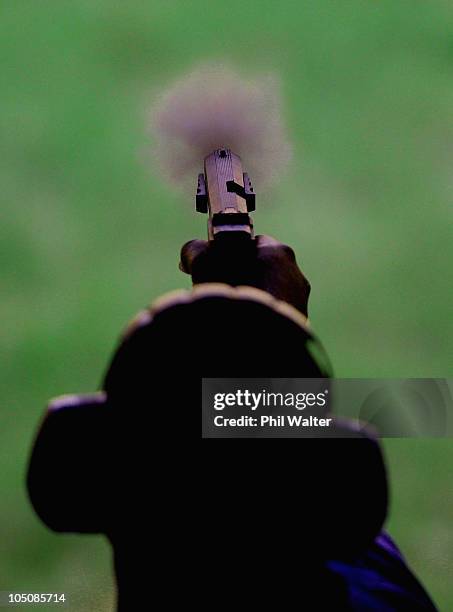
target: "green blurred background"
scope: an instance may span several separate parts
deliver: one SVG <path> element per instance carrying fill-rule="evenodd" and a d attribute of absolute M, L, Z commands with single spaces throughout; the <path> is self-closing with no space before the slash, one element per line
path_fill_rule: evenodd
<path fill-rule="evenodd" d="M 48 398 L 66 392 L 91 391 L 97 387 L 121 328 L 134 313 L 165 291 L 190 285 L 177 268 L 179 246 L 188 239 L 205 235 L 205 219 L 193 213 L 193 194 L 178 198 L 143 163 L 148 142 L 144 130 L 146 110 L 154 92 L 205 59 L 228 60 L 245 73 L 271 69 L 281 76 L 295 151 L 293 168 L 272 193 L 260 194 L 256 231 L 270 233 L 293 246 L 312 285 L 311 320 L 331 355 L 338 377 L 446 377 L 453 357 L 451 260 L 453 255 L 452 163 L 453 159 L 453 4 L 445 1 L 273 1 L 109 2 L 102 0 L 23 2 L 5 0 L 0 4 L 1 294 L 1 417 L 0 440 L 2 491 L 0 554 L 0 590 L 68 592 L 74 610 L 109 610 L 114 599 L 110 549 L 102 538 L 52 534 L 35 517 L 26 498 L 24 475 L 32 438 Z M 389 529 L 442 610 L 453 610 L 453 486 L 450 474 L 453 451 L 450 441 L 395 440 L 384 443 L 393 483 Z"/>

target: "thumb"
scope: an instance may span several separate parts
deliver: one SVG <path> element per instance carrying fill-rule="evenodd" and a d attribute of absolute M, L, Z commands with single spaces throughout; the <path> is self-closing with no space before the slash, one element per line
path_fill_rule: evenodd
<path fill-rule="evenodd" d="M 197 240 L 192 240 L 184 244 L 181 250 L 179 268 L 181 271 L 190 275 L 192 274 L 193 263 L 197 257 L 208 250 L 209 244 L 207 241 L 196 239 Z"/>

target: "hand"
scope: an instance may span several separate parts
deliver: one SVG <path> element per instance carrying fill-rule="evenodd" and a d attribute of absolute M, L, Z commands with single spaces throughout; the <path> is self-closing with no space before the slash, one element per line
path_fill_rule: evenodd
<path fill-rule="evenodd" d="M 253 248 L 241 251 L 239 255 L 232 245 L 220 249 L 218 244 L 201 240 L 191 240 L 182 247 L 181 254 L 180 269 L 184 272 L 191 275 L 193 284 L 212 282 L 222 282 L 234 285 L 246 285 L 255 287 L 265 291 L 277 298 L 291 304 L 307 317 L 308 311 L 308 301 L 310 290 L 310 284 L 298 267 L 294 251 L 288 246 L 281 243 L 269 236 L 259 235 L 255 240 L 248 243 Z"/>

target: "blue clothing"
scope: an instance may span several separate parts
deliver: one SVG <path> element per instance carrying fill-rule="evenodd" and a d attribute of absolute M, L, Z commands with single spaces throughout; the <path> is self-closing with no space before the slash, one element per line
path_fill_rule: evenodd
<path fill-rule="evenodd" d="M 352 562 L 331 561 L 327 564 L 330 570 L 342 577 L 346 583 L 351 609 L 355 611 L 366 612 L 372 611 L 389 612 L 401 611 L 420 612 L 437 611 L 435 606 L 419 582 L 409 569 L 401 553 L 387 533 L 381 532 L 367 552 Z"/>

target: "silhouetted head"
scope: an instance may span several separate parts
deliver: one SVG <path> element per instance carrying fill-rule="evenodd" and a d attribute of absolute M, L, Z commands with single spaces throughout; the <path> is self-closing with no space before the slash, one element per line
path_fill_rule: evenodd
<path fill-rule="evenodd" d="M 185 397 L 185 403 L 198 400 L 201 378 L 258 378 L 273 377 L 316 378 L 330 376 L 330 365 L 321 344 L 310 329 L 306 317 L 293 307 L 260 290 L 249 287 L 235 288 L 219 284 L 199 285 L 191 291 L 178 291 L 160 299 L 150 309 L 139 314 L 129 326 L 109 368 L 104 385 L 110 401 L 122 403 L 125 398 L 144 397 L 148 388 L 168 387 L 179 405 Z"/>

